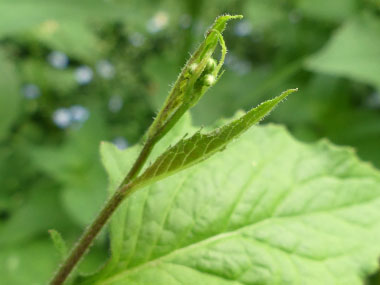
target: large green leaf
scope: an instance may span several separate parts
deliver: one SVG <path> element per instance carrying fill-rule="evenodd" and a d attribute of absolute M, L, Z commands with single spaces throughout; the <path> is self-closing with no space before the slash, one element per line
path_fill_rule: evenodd
<path fill-rule="evenodd" d="M 297 142 L 281 127 L 271 125 L 251 129 L 225 151 L 202 163 L 171 177 L 140 190 L 127 199 L 122 209 L 124 215 L 122 220 L 115 221 L 119 226 L 118 237 L 111 231 L 111 240 L 119 239 L 119 244 L 113 246 L 113 264 L 88 283 L 96 284 L 272 284 L 361 284 L 364 277 L 376 269 L 380 248 L 378 241 L 380 237 L 380 173 L 368 164 L 360 162 L 351 149 L 336 147 L 325 141 L 310 145 Z M 129 168 L 129 163 L 122 161 L 127 157 L 133 158 L 136 152 L 134 148 L 121 152 L 110 144 L 102 144 L 103 160 L 109 161 L 105 165 L 115 188 Z M 186 127 L 181 125 L 181 131 L 186 133 Z"/>
<path fill-rule="evenodd" d="M 316 54 L 310 57 L 306 62 L 307 67 L 311 70 L 345 77 L 362 82 L 373 85 L 380 89 L 380 36 L 380 20 L 376 17 L 370 14 L 363 14 L 352 19 L 343 25 L 333 36 L 323 49 Z"/>

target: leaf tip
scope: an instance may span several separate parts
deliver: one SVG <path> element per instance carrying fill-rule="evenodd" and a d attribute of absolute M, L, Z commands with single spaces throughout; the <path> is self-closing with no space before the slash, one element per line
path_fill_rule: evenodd
<path fill-rule="evenodd" d="M 291 94 L 298 91 L 298 88 L 292 88 L 294 89 L 289 89 L 281 93 L 281 94 L 278 98 L 280 101 L 284 99 L 290 95 Z"/>

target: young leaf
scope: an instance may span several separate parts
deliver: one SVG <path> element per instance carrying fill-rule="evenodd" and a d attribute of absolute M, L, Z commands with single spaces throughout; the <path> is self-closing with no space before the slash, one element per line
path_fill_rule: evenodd
<path fill-rule="evenodd" d="M 146 169 L 144 173 L 135 180 L 134 184 L 140 187 L 165 177 L 202 161 L 226 147 L 227 144 L 243 133 L 253 125 L 257 123 L 273 110 L 273 108 L 290 94 L 296 91 L 296 89 L 291 89 L 284 92 L 279 96 L 271 100 L 266 101 L 239 118 L 207 134 L 203 134 L 199 131 L 189 138 L 180 140 L 176 145 L 170 148 L 159 157 L 151 166 Z"/>
<path fill-rule="evenodd" d="M 108 275 L 86 284 L 158 284 L 184 285 L 203 284 L 316 284 L 363 284 L 363 278 L 377 268 L 377 261 L 380 251 L 380 211 L 380 173 L 369 165 L 359 161 L 351 149 L 335 147 L 325 141 L 310 145 L 297 142 L 282 128 L 274 126 L 252 128 L 225 151 L 206 161 L 137 192 L 128 199 L 122 245 L 118 264 Z M 122 167 L 122 151 L 112 157 Z M 123 174 L 128 166 L 117 171 Z M 111 178 L 114 171 L 108 168 Z"/>
<path fill-rule="evenodd" d="M 53 229 L 52 229 L 48 231 L 55 247 L 56 249 L 59 253 L 62 259 L 63 259 L 66 257 L 68 250 L 67 252 L 67 247 L 66 243 L 63 238 L 59 232 Z"/>
<path fill-rule="evenodd" d="M 218 74 L 224 61 L 224 57 L 227 50 L 222 35 L 228 21 L 234 19 L 241 19 L 242 15 L 233 16 L 229 15 L 225 15 L 217 18 L 206 34 L 206 37 L 202 43 L 186 64 L 183 69 L 168 96 L 163 106 L 148 131 L 147 136 L 147 140 L 157 140 L 167 133 L 187 110 L 196 104 L 203 95 L 215 81 L 210 80 L 211 76 L 216 80 L 220 75 Z M 209 68 L 210 62 L 213 62 L 212 56 L 219 41 L 222 48 L 222 56 L 218 64 L 213 68 Z"/>

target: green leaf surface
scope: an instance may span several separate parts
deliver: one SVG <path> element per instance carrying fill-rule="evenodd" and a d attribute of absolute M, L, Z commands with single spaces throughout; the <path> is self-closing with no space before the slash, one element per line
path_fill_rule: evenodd
<path fill-rule="evenodd" d="M 135 193 L 123 204 L 124 219 L 118 238 L 122 241 L 114 254 L 119 257 L 116 264 L 85 284 L 135 284 L 139 285 L 162 284 L 176 285 L 211 284 L 362 284 L 364 276 L 375 271 L 380 250 L 379 240 L 380 236 L 380 173 L 368 164 L 360 162 L 351 149 L 336 147 L 325 141 L 310 145 L 297 142 L 281 127 L 269 125 L 251 129 L 225 151 L 204 162 Z M 120 180 L 130 166 L 122 160 L 135 152 L 132 148 L 124 151 L 102 152 L 108 161 L 115 161 L 112 167 L 106 164 L 111 181 Z M 115 239 L 111 231 L 111 240 Z"/>
<path fill-rule="evenodd" d="M 257 123 L 267 115 L 283 100 L 290 94 L 297 90 L 291 89 L 284 92 L 279 96 L 271 100 L 266 101 L 239 118 L 209 133 L 204 134 L 199 131 L 189 138 L 180 140 L 176 145 L 170 148 L 161 155 L 151 166 L 147 168 L 143 174 L 138 177 L 134 183 L 139 186 L 149 184 L 181 170 L 189 167 L 206 159 L 218 151 L 224 150 L 228 143 L 235 139 L 243 133 L 253 125 Z"/>
<path fill-rule="evenodd" d="M 316 54 L 310 57 L 306 62 L 306 67 L 314 71 L 345 77 L 350 79 L 369 84 L 370 84 L 380 89 L 380 36 L 380 22 L 378 18 L 370 14 L 365 13 L 348 21 L 333 35 L 328 43 Z"/>

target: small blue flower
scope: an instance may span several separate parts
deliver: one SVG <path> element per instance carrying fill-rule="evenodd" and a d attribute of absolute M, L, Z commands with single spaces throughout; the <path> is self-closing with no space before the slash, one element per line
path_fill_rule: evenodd
<path fill-rule="evenodd" d="M 58 51 L 54 51 L 50 53 L 47 58 L 48 61 L 53 67 L 58 69 L 62 69 L 66 68 L 69 62 L 69 57 L 68 59 L 67 55 L 62 52 Z"/>
<path fill-rule="evenodd" d="M 380 107 L 380 93 L 376 92 L 373 92 L 373 93 L 366 97 L 365 104 L 368 108 L 377 109 L 379 109 Z"/>
<path fill-rule="evenodd" d="M 138 47 L 142 46 L 145 42 L 146 40 L 144 36 L 140 33 L 136 32 L 129 36 L 129 41 L 133 46 Z"/>
<path fill-rule="evenodd" d="M 71 114 L 72 121 L 77 122 L 83 123 L 84 122 L 88 119 L 90 114 L 87 108 L 84 107 L 80 105 L 75 105 L 71 107 L 70 108 L 69 110 Z"/>
<path fill-rule="evenodd" d="M 34 99 L 40 96 L 41 94 L 40 90 L 38 86 L 34 84 L 25 84 L 22 89 L 22 92 L 25 98 L 30 99 Z"/>
<path fill-rule="evenodd" d="M 91 68 L 87 66 L 84 65 L 79 67 L 75 70 L 75 78 L 77 82 L 81 85 L 83 85 L 87 84 L 92 81 L 93 76 L 93 72 Z"/>
<path fill-rule="evenodd" d="M 118 149 L 123 150 L 127 148 L 128 146 L 129 145 L 127 140 L 123 137 L 116 137 L 113 141 L 114 144 Z"/>
<path fill-rule="evenodd" d="M 120 111 L 123 105 L 123 98 L 119 95 L 113 95 L 110 99 L 108 105 L 109 110 L 114 113 L 116 113 Z"/>
<path fill-rule="evenodd" d="M 107 60 L 99 60 L 96 65 L 96 69 L 99 75 L 104 78 L 107 79 L 114 77 L 115 73 L 115 69 L 113 65 Z"/>
<path fill-rule="evenodd" d="M 63 108 L 58 108 L 53 114 L 53 122 L 60 128 L 67 128 L 72 122 L 72 115 L 69 109 Z"/>

